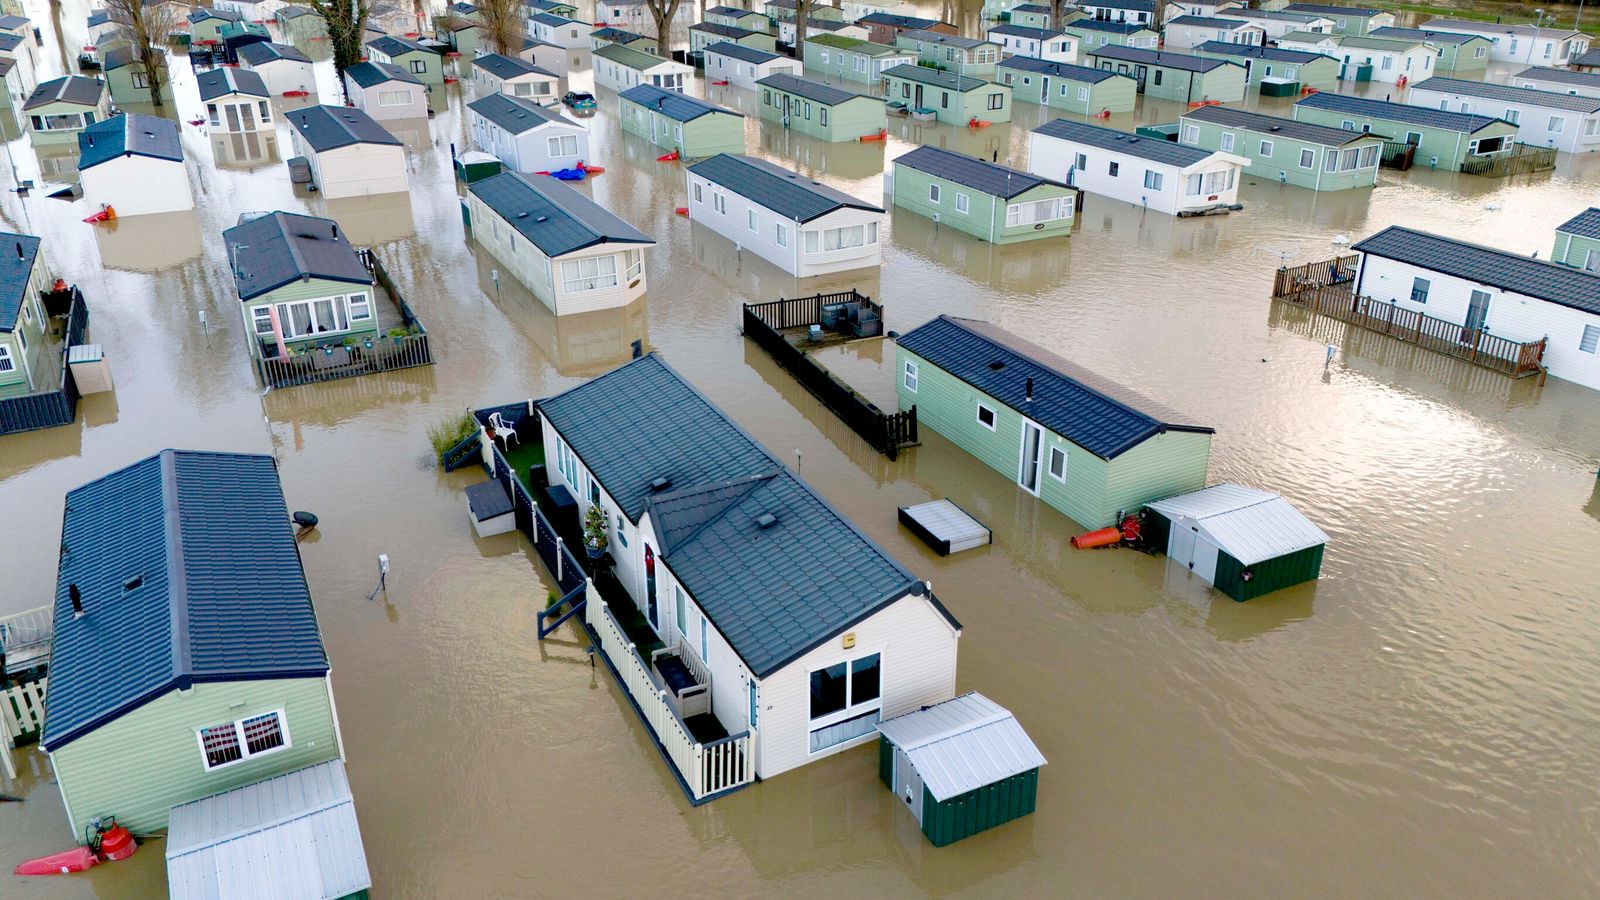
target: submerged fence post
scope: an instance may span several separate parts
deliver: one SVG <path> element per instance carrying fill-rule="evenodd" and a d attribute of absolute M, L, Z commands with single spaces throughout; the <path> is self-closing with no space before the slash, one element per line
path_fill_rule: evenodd
<path fill-rule="evenodd" d="M 555 572 L 558 589 L 563 579 L 564 575 L 563 569 L 564 567 L 564 541 L 558 534 L 556 540 L 556 561 Z"/>

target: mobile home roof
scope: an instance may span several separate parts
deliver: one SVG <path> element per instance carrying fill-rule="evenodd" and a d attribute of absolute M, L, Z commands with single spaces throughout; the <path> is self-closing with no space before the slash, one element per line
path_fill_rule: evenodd
<path fill-rule="evenodd" d="M 938 147 L 923 145 L 899 156 L 893 162 L 945 180 L 969 187 L 984 194 L 1009 200 L 1042 185 L 1067 186 L 1055 181 Z"/>
<path fill-rule="evenodd" d="M 808 177 L 757 158 L 723 153 L 701 161 L 689 167 L 689 172 L 717 183 L 763 207 L 795 222 L 805 223 L 840 209 L 848 208 L 882 213 L 882 208 L 835 189 Z"/>
<path fill-rule="evenodd" d="M 1355 251 L 1395 260 L 1565 306 L 1592 314 L 1600 314 L 1600 276 L 1578 269 L 1501 250 L 1398 226 L 1392 226 L 1353 245 Z"/>

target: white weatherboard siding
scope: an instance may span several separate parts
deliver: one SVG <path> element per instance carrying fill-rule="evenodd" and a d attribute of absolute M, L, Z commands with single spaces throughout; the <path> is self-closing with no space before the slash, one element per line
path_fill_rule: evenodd
<path fill-rule="evenodd" d="M 1030 135 L 1028 171 L 1034 174 L 1069 183 L 1081 190 L 1172 214 L 1236 203 L 1243 158 L 1219 153 L 1186 169 L 1114 151 L 1035 133 Z M 1160 176 L 1159 188 L 1147 187 L 1147 172 Z M 1190 176 L 1201 177 L 1199 193 L 1191 193 Z M 1117 163 L 1117 175 L 1110 175 L 1111 163 Z M 1078 155 L 1083 155 L 1085 166 L 1078 167 Z"/>
<path fill-rule="evenodd" d="M 511 134 L 475 111 L 469 110 L 474 148 L 496 156 L 508 168 L 522 173 L 545 172 L 575 167 L 578 162 L 590 159 L 588 130 L 577 124 L 549 123 L 518 135 Z"/>
<path fill-rule="evenodd" d="M 846 631 L 855 634 L 855 647 L 845 650 L 839 637 L 833 637 L 760 683 L 760 703 L 758 777 L 768 778 L 807 763 L 877 739 L 876 731 L 814 753 L 810 752 L 810 672 L 838 663 L 880 653 L 881 718 L 891 717 L 954 697 L 959 634 L 926 598 L 906 596 Z M 841 715 L 847 718 L 857 711 L 853 708 Z"/>
<path fill-rule="evenodd" d="M 482 97 L 492 93 L 499 92 L 539 102 L 546 102 L 555 96 L 559 83 L 559 78 L 537 73 L 526 73 L 507 79 L 499 77 L 479 67 L 473 66 L 473 77 L 476 97 Z"/>
<path fill-rule="evenodd" d="M 328 199 L 407 191 L 408 185 L 404 147 L 400 145 L 356 144 L 317 153 L 306 143 L 297 130 L 290 129 L 295 155 L 305 157 L 311 166 L 315 184 L 323 198 Z"/>
<path fill-rule="evenodd" d="M 536 296 L 557 315 L 567 315 L 626 306 L 644 294 L 647 288 L 643 265 L 644 244 L 601 243 L 551 259 L 475 195 L 469 195 L 474 237 L 486 247 Z M 564 263 L 606 258 L 614 268 L 616 285 L 588 288 L 589 278 L 566 276 L 576 270 L 564 267 Z M 585 492 L 580 496 L 576 486 L 572 492 L 586 509 L 588 503 L 587 485 L 583 485 Z M 615 515 L 616 504 L 609 504 L 609 510 Z"/>
<path fill-rule="evenodd" d="M 225 133 L 270 131 L 276 116 L 270 101 L 264 98 L 239 95 L 227 95 L 207 102 L 208 129 L 213 133 Z"/>
<path fill-rule="evenodd" d="M 592 29 L 588 24 L 577 22 L 569 22 L 558 26 L 547 23 L 530 21 L 528 27 L 529 36 L 565 49 L 584 48 L 589 47 L 589 36 Z"/>
<path fill-rule="evenodd" d="M 1590 80 L 1580 83 L 1545 78 L 1535 71 L 1531 74 L 1520 74 L 1512 78 L 1511 82 L 1514 86 L 1584 97 L 1600 98 L 1600 80 Z"/>
<path fill-rule="evenodd" d="M 355 106 L 378 121 L 427 119 L 428 113 L 425 87 L 421 85 L 401 82 L 386 82 L 364 89 L 346 78 L 347 92 Z"/>
<path fill-rule="evenodd" d="M 1482 291 L 1490 295 L 1485 327 L 1491 334 L 1521 343 L 1549 337 L 1543 360 L 1552 375 L 1600 391 L 1600 353 L 1582 350 L 1585 325 L 1600 330 L 1600 316 L 1434 271 L 1416 265 L 1363 254 L 1358 280 L 1361 294 L 1451 322 L 1465 323 L 1473 291 Z M 1429 280 L 1426 303 L 1412 301 L 1413 283 L 1417 276 Z"/>
<path fill-rule="evenodd" d="M 1553 108 L 1530 103 L 1463 95 L 1441 90 L 1424 90 L 1413 87 L 1410 97 L 1410 105 L 1471 113 L 1505 119 L 1518 125 L 1517 142 L 1537 146 L 1553 147 L 1563 152 L 1584 153 L 1600 150 L 1600 112 L 1587 113 Z"/>
<path fill-rule="evenodd" d="M 726 80 L 734 86 L 755 90 L 757 81 L 772 74 L 785 73 L 801 77 L 803 67 L 800 61 L 782 57 L 760 64 L 754 64 L 708 51 L 705 55 L 705 77 L 710 80 Z"/>
<path fill-rule="evenodd" d="M 1372 68 L 1372 81 L 1394 84 L 1402 77 L 1413 83 L 1434 75 L 1433 64 L 1439 53 L 1432 48 L 1422 45 L 1400 52 L 1341 46 L 1328 51 L 1308 49 L 1308 52 L 1325 52 L 1338 57 L 1344 64 L 1345 78 L 1354 79 L 1356 66 L 1370 64 Z"/>
<path fill-rule="evenodd" d="M 996 33 L 991 31 L 986 36 L 987 40 L 1000 45 L 1002 49 L 1002 57 L 1018 56 L 1072 64 L 1077 62 L 1078 52 L 1078 43 L 1072 36 L 1063 35 L 1043 41 L 1030 37 Z"/>
<path fill-rule="evenodd" d="M 242 65 L 242 67 L 253 70 L 262 77 L 270 93 L 276 96 L 281 95 L 288 91 L 302 90 L 315 93 L 317 86 L 312 64 L 286 59 L 276 59 L 258 66 Z"/>
<path fill-rule="evenodd" d="M 686 83 L 693 75 L 693 68 L 668 60 L 664 60 L 643 70 L 634 69 L 596 55 L 592 60 L 595 84 L 609 88 L 619 93 L 638 84 L 649 84 L 663 89 L 684 93 Z"/>
<path fill-rule="evenodd" d="M 80 178 L 85 198 L 94 208 L 104 204 L 114 207 L 119 219 L 139 215 L 190 210 L 195 205 L 185 165 L 180 161 L 156 159 L 144 156 L 122 156 L 81 171 Z"/>
<path fill-rule="evenodd" d="M 808 277 L 881 265 L 884 213 L 849 208 L 840 209 L 803 224 L 797 223 L 691 172 L 688 176 L 690 219 L 701 223 L 796 277 Z M 819 236 L 816 252 L 805 252 L 805 233 L 858 226 L 863 227 L 863 243 L 859 246 L 826 251 Z M 719 195 L 724 198 L 725 212 L 719 210 L 713 198 Z M 777 242 L 780 224 L 784 230 L 784 244 Z M 750 214 L 753 210 L 757 228 L 750 229 Z"/>

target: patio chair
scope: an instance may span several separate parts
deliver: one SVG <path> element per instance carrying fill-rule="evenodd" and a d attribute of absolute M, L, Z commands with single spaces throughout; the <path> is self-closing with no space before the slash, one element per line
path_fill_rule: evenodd
<path fill-rule="evenodd" d="M 520 444 L 520 440 L 513 426 L 505 421 L 497 411 L 490 414 L 488 425 L 494 430 L 497 437 L 503 437 L 507 451 L 511 448 L 511 443 L 514 439 Z"/>

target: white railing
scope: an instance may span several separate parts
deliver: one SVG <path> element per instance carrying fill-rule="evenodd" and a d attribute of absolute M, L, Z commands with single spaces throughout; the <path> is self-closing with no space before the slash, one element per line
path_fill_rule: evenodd
<path fill-rule="evenodd" d="M 53 609 L 46 606 L 6 616 L 0 618 L 0 657 L 4 660 L 6 671 L 17 671 L 42 663 L 48 658 L 53 638 Z"/>
<path fill-rule="evenodd" d="M 599 639 L 601 647 L 674 767 L 687 785 L 692 799 L 698 801 L 709 795 L 753 781 L 752 747 L 748 731 L 707 744 L 698 743 L 667 700 L 667 692 L 656 683 L 635 644 L 631 642 L 591 583 L 585 612 L 586 620 Z"/>
<path fill-rule="evenodd" d="M 23 734 L 36 733 L 42 729 L 44 718 L 44 707 L 47 679 L 42 678 L 35 682 L 26 682 L 0 691 L 0 767 L 8 778 L 16 778 L 11 752 L 17 738 Z"/>

